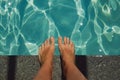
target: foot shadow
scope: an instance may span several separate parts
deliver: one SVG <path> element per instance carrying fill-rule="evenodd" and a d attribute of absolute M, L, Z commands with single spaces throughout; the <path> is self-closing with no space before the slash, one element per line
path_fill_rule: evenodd
<path fill-rule="evenodd" d="M 77 55 L 76 58 L 76 65 L 78 68 L 83 74 L 86 78 L 88 77 L 87 70 L 87 60 L 86 56 L 82 56 L 78 55 L 80 56 Z"/>
<path fill-rule="evenodd" d="M 15 80 L 16 67 L 16 58 L 18 57 L 14 56 L 9 56 L 8 61 L 8 68 L 7 72 L 8 70 L 7 75 L 7 80 Z"/>

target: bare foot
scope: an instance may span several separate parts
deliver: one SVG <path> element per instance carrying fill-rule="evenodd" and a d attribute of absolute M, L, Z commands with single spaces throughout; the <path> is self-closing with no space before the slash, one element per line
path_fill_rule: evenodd
<path fill-rule="evenodd" d="M 74 45 L 69 39 L 69 38 L 64 37 L 64 43 L 62 43 L 62 39 L 63 38 L 59 37 L 58 41 L 58 45 L 61 55 L 61 57 L 62 61 L 61 59 L 62 63 L 62 71 L 63 73 L 62 78 L 66 80 L 87 80 L 84 76 L 79 70 L 76 66 L 75 63 Z"/>
<path fill-rule="evenodd" d="M 59 37 L 58 42 L 59 49 L 61 54 L 62 61 L 66 64 L 67 63 L 73 63 L 74 64 L 75 63 L 75 59 L 74 48 L 74 43 L 73 45 L 72 41 L 69 40 L 69 38 L 64 37 L 64 43 L 62 43 L 62 39 L 63 38 Z"/>
<path fill-rule="evenodd" d="M 46 40 L 42 45 L 39 50 L 39 58 L 41 65 L 40 69 L 39 69 L 38 73 L 35 77 L 34 80 L 52 80 L 52 70 L 53 64 L 52 66 L 53 59 L 54 47 L 55 49 L 54 43 L 54 39 L 52 36 L 51 38 Z"/>
<path fill-rule="evenodd" d="M 51 38 L 46 40 L 42 45 L 39 50 L 39 58 L 41 65 L 46 64 L 52 64 L 53 60 L 54 48 L 55 50 L 54 42 L 54 38 L 52 36 Z"/>

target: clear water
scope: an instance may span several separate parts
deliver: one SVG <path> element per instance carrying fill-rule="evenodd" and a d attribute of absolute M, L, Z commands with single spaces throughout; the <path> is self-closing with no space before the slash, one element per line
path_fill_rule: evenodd
<path fill-rule="evenodd" d="M 66 36 L 68 37 L 74 42 L 75 46 L 76 55 L 119 55 L 120 53 L 120 4 L 120 0 L 0 0 L 0 55 L 37 55 L 38 53 L 38 47 L 48 38 L 52 36 L 54 36 L 56 41 L 56 50 L 55 54 L 59 56 L 59 52 L 57 46 L 57 40 L 59 36 L 63 36 L 62 37 Z"/>

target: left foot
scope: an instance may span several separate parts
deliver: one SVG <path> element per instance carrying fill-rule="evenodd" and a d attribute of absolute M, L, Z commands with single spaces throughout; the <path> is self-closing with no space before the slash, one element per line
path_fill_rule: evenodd
<path fill-rule="evenodd" d="M 50 64 L 51 65 L 53 61 L 53 57 L 55 46 L 54 47 L 55 42 L 54 44 L 54 38 L 52 36 L 51 38 L 46 40 L 42 45 L 39 50 L 39 58 L 41 65 L 46 64 Z"/>

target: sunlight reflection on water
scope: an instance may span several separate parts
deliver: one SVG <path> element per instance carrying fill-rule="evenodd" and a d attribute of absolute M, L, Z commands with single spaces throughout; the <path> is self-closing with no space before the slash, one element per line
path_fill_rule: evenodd
<path fill-rule="evenodd" d="M 120 9 L 120 1 L 118 0 L 105 0 L 107 1 L 101 0 L 43 0 L 45 1 L 39 0 L 1 0 L 0 3 L 0 55 L 37 55 L 38 49 L 39 46 L 48 38 L 54 35 L 56 47 L 57 47 L 57 40 L 59 36 L 63 36 L 62 37 L 66 36 L 68 37 L 74 42 L 76 50 L 76 55 L 118 55 L 120 51 L 120 47 L 119 43 L 120 39 L 120 15 L 119 17 Z M 56 55 L 60 54 L 59 53 L 57 49 L 56 51 Z"/>

